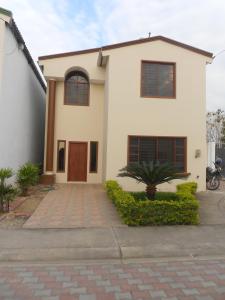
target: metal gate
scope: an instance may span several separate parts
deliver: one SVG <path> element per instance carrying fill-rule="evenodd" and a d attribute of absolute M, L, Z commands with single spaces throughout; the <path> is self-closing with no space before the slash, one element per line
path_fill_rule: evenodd
<path fill-rule="evenodd" d="M 222 145 L 216 145 L 215 152 L 216 159 L 218 157 L 220 157 L 223 161 L 222 170 L 222 174 L 225 178 L 225 144 L 220 144 Z"/>

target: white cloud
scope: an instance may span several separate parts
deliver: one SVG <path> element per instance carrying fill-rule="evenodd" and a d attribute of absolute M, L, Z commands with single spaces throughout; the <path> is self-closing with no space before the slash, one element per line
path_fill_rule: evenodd
<path fill-rule="evenodd" d="M 222 0 L 191 0 L 187 1 L 175 0 L 113 0 L 109 1 L 103 0 L 47 0 L 0 0 L 0 5 L 13 11 L 14 17 L 31 53 L 36 60 L 39 55 L 89 48 L 111 43 L 144 37 L 150 32 L 154 35 L 164 35 L 185 43 L 216 53 L 225 48 L 225 36 L 224 32 L 225 24 L 225 2 Z M 225 52 L 214 60 L 213 64 L 207 66 L 207 97 L 209 109 L 215 109 L 218 107 L 225 109 Z"/>
<path fill-rule="evenodd" d="M 164 35 L 174 39 L 206 50 L 211 52 L 216 53 L 225 48 L 225 36 L 224 32 L 225 24 L 225 2 L 222 0 L 192 0 L 188 1 L 172 0 L 121 0 L 115 0 L 113 10 L 109 13 L 104 13 L 105 18 L 104 33 L 104 39 L 108 43 L 128 40 L 146 36 L 150 32 L 154 35 Z M 213 64 L 207 66 L 207 105 L 208 109 L 216 109 L 220 107 L 225 110 L 225 52 L 214 60 Z M 100 0 L 95 3 L 101 8 L 100 12 L 104 11 L 105 4 L 105 0 Z"/>
<path fill-rule="evenodd" d="M 24 38 L 26 43 L 34 58 L 37 59 L 38 56 L 53 53 L 64 52 L 89 47 L 92 45 L 96 45 L 98 37 L 97 33 L 98 29 L 98 25 L 92 21 L 86 22 L 85 12 L 81 10 L 70 12 L 70 18 L 68 18 L 69 9 L 70 9 L 68 0 L 62 0 L 58 1 L 52 0 L 38 0 L 40 1 L 32 0 L 11 0 L 10 2 L 7 0 L 0 0 L 0 6 L 12 10 L 14 18 Z"/>

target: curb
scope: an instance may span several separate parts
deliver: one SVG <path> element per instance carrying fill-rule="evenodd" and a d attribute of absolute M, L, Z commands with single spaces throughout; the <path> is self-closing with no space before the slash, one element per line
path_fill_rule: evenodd
<path fill-rule="evenodd" d="M 224 247 L 206 247 L 205 252 L 200 249 L 195 249 L 191 248 L 181 249 L 178 247 L 170 245 L 171 246 L 161 247 L 148 246 L 142 247 L 119 247 L 97 248 L 99 247 L 91 248 L 53 248 L 16 248 L 12 249 L 6 248 L 0 249 L 0 262 L 42 262 L 65 261 L 73 261 L 110 260 L 121 260 L 150 259 L 164 259 L 162 258 L 178 259 L 184 257 L 191 259 L 197 259 L 208 256 L 224 256 Z"/>
<path fill-rule="evenodd" d="M 32 249 L 34 248 L 26 249 L 6 249 L 0 249 L 0 262 L 7 261 L 14 262 L 37 261 L 46 261 L 69 260 L 93 260 L 98 259 L 96 260 L 103 259 L 121 259 L 120 252 L 118 248 L 52 248 L 48 249 L 46 248 Z"/>

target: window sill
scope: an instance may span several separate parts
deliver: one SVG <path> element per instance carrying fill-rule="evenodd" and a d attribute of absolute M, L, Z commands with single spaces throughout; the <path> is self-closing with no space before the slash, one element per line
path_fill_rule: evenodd
<path fill-rule="evenodd" d="M 65 103 L 64 101 L 64 105 L 71 106 L 77 106 L 88 107 L 91 105 L 87 104 L 79 104 Z"/>
<path fill-rule="evenodd" d="M 142 95 L 139 97 L 143 98 L 158 99 L 176 99 L 176 96 L 148 96 Z"/>
<path fill-rule="evenodd" d="M 182 177 L 187 177 L 191 175 L 191 173 L 189 172 L 180 172 L 182 173 L 178 173 L 176 174 Z"/>

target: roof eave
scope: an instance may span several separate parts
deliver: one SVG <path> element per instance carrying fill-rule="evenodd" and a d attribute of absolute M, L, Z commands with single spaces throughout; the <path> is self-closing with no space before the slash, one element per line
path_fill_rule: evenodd
<path fill-rule="evenodd" d="M 101 51 L 106 50 L 110 50 L 128 46 L 155 41 L 160 40 L 168 43 L 185 49 L 191 51 L 209 58 L 213 58 L 213 53 L 197 48 L 194 47 L 187 44 L 182 43 L 165 37 L 163 36 L 156 36 L 154 37 L 153 37 L 141 39 L 125 42 L 110 45 L 101 47 L 102 48 L 95 48 L 77 51 L 62 53 L 43 56 L 39 56 L 39 61 L 57 58 L 59 58 L 77 55 L 92 53 Z"/>
<path fill-rule="evenodd" d="M 22 36 L 13 18 L 12 17 L 10 24 L 8 24 L 10 29 L 16 40 L 18 44 L 22 44 L 23 46 L 23 50 L 22 50 L 25 56 L 27 61 L 34 73 L 40 84 L 45 92 L 46 92 L 46 85 L 41 76 L 39 71 L 38 71 L 37 67 L 34 62 Z"/>
<path fill-rule="evenodd" d="M 0 14 L 2 14 L 9 17 L 12 17 L 13 15 L 11 11 L 3 8 L 1 6 L 0 9 Z"/>

